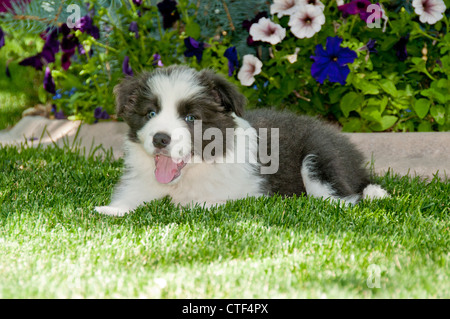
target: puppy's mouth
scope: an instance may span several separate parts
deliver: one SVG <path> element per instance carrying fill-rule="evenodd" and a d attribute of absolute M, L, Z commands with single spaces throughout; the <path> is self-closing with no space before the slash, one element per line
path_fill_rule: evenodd
<path fill-rule="evenodd" d="M 187 164 L 182 160 L 178 162 L 169 157 L 161 155 L 155 155 L 155 164 L 156 168 L 154 172 L 156 178 L 159 183 L 166 184 L 171 182 L 180 176 L 182 168 Z"/>

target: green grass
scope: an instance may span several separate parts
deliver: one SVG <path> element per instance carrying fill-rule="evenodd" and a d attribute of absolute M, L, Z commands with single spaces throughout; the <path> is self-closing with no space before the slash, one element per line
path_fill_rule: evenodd
<path fill-rule="evenodd" d="M 304 197 L 285 199 L 278 197 L 239 200 L 208 210 L 200 208 L 180 209 L 172 205 L 168 199 L 159 200 L 138 208 L 134 214 L 119 218 L 98 215 L 93 210 L 94 206 L 107 204 L 113 188 L 122 171 L 123 162 L 82 157 L 79 151 L 71 152 L 68 148 L 28 149 L 5 147 L 0 149 L 2 172 L 0 178 L 0 298 L 80 298 L 138 297 L 161 298 L 333 298 L 450 298 L 450 248 L 449 184 L 436 178 L 430 181 L 389 175 L 376 178 L 393 196 L 389 199 L 362 203 L 355 207 L 342 208 L 321 200 Z M 379 270 L 379 288 L 369 288 L 367 284 L 371 269 Z"/>

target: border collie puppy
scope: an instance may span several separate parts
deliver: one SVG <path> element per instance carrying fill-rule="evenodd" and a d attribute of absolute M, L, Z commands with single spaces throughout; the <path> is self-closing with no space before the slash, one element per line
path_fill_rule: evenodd
<path fill-rule="evenodd" d="M 266 109 L 251 111 L 244 114 L 245 98 L 234 85 L 221 76 L 209 70 L 198 71 L 184 66 L 171 66 L 124 79 L 115 88 L 117 114 L 124 119 L 130 128 L 125 144 L 125 172 L 113 195 L 109 206 L 96 207 L 96 211 L 107 215 L 122 216 L 144 203 L 167 196 L 175 203 L 183 206 L 199 204 L 206 207 L 245 197 L 278 194 L 288 196 L 304 193 L 311 196 L 327 198 L 353 204 L 364 198 L 380 198 L 388 196 L 387 192 L 378 185 L 371 184 L 362 156 L 348 140 L 333 127 L 314 118 Z"/>

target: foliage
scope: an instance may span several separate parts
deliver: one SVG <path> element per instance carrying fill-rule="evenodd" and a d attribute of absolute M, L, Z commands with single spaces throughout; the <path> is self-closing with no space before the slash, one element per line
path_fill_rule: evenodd
<path fill-rule="evenodd" d="M 269 13 L 274 3 L 260 0 L 246 1 L 206 1 L 94 0 L 86 2 L 86 6 L 77 1 L 49 1 L 58 9 L 72 3 L 80 5 L 83 19 L 89 18 L 100 29 L 99 37 L 84 25 L 70 29 L 70 35 L 60 31 L 57 37 L 62 46 L 53 62 L 44 62 L 45 68 L 50 68 L 58 93 L 45 96 L 41 91 L 40 98 L 56 105 L 55 109 L 74 119 L 83 119 L 90 122 L 106 119 L 96 116 L 100 107 L 112 116 L 114 112 L 113 88 L 123 75 L 175 64 L 187 64 L 198 69 L 209 67 L 225 75 L 229 74 L 229 59 L 223 55 L 231 47 L 236 47 L 240 65 L 228 79 L 240 86 L 249 101 L 249 108 L 273 106 L 339 121 L 345 131 L 446 131 L 450 129 L 450 42 L 448 14 L 434 24 L 423 22 L 410 1 L 379 1 L 382 12 L 378 15 L 379 21 L 370 18 L 371 11 L 353 13 L 349 7 L 355 1 L 371 4 L 368 0 L 353 0 L 340 7 L 341 1 L 323 1 L 324 20 L 310 37 L 298 37 L 304 30 L 294 31 L 293 16 L 299 12 L 282 15 Z M 29 31 L 42 32 L 48 24 L 48 12 L 34 2 L 30 6 L 22 5 L 5 15 L 6 42 L 19 28 L 29 27 Z M 333 79 L 332 74 L 336 74 L 331 54 L 324 68 L 329 39 L 340 39 L 340 48 L 356 53 L 355 57 L 340 64 L 340 82 Z M 267 16 L 271 23 L 286 31 L 274 44 L 262 40 L 253 41 L 259 17 Z M 241 85 L 244 74 L 243 56 L 252 54 L 262 62 L 261 72 L 255 75 L 252 85 Z M 31 19 L 13 20 L 20 8 L 23 16 L 47 17 L 44 22 Z M 68 17 L 67 11 L 52 22 L 59 31 Z M 39 54 L 45 41 L 39 39 L 40 45 L 27 48 L 29 56 Z M 64 41 L 82 46 L 67 53 L 62 47 Z M 446 7 L 450 6 L 450 0 L 444 0 Z M 323 2 L 314 1 L 318 7 Z"/>

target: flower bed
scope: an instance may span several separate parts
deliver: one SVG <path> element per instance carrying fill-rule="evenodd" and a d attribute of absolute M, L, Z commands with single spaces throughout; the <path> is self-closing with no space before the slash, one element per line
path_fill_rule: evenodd
<path fill-rule="evenodd" d="M 269 4 L 262 0 L 244 1 L 181 1 L 166 0 L 157 2 L 141 0 L 119 1 L 93 0 L 86 5 L 81 1 L 54 1 L 52 7 L 46 2 L 10 1 L 3 11 L 4 26 L 0 31 L 0 56 L 7 59 L 6 76 L 12 77 L 7 64 L 14 63 L 38 70 L 43 84 L 39 91 L 40 102 L 53 104 L 54 115 L 59 118 L 81 119 L 91 122 L 115 118 L 112 88 L 124 75 L 131 76 L 141 71 L 182 63 L 199 69 L 211 67 L 239 86 L 249 101 L 249 108 L 273 106 L 339 121 L 345 131 L 445 131 L 450 129 L 450 52 L 449 18 L 445 11 L 450 4 L 450 0 L 381 1 L 374 3 L 368 0 L 334 1 L 304 0 L 276 0 Z M 33 45 L 17 36 L 27 28 L 40 36 Z M 8 46 L 8 41 L 15 41 L 15 45 Z"/>

